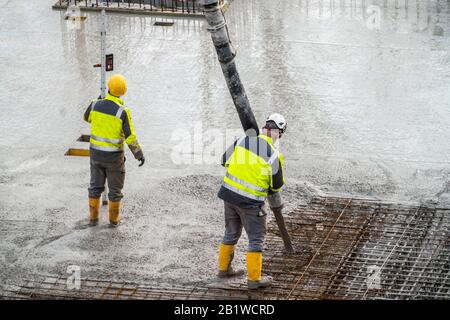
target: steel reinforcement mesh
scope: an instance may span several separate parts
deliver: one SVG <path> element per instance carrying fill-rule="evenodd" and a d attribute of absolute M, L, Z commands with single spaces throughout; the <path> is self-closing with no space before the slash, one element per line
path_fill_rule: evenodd
<path fill-rule="evenodd" d="M 21 283 L 4 285 L 0 292 L 0 297 L 7 298 L 30 299 L 50 298 L 57 299 L 450 299 L 450 209 L 427 206 L 385 203 L 374 200 L 331 197 L 316 197 L 309 203 L 289 213 L 285 218 L 296 253 L 289 256 L 285 254 L 283 245 L 275 222 L 269 222 L 263 269 L 273 280 L 272 288 L 255 291 L 247 291 L 245 279 L 220 286 L 211 286 L 204 283 L 183 286 L 167 285 L 150 285 L 142 283 L 118 282 L 94 279 L 82 279 L 80 290 L 68 290 L 66 277 L 34 276 L 32 280 L 25 280 Z"/>

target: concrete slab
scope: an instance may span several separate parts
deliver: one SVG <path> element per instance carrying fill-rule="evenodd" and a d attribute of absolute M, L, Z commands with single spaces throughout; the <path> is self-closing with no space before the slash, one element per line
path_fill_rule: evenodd
<path fill-rule="evenodd" d="M 2 100 L 0 125 L 5 138 L 0 140 L 0 215 L 2 223 L 0 250 L 1 279 L 20 279 L 40 273 L 66 275 L 68 266 L 79 265 L 83 275 L 120 281 L 151 281 L 190 284 L 210 278 L 216 272 L 216 250 L 223 232 L 222 203 L 215 197 L 224 171 L 218 164 L 220 153 L 241 128 L 202 19 L 174 19 L 174 26 L 169 28 L 153 26 L 160 17 L 109 14 L 108 51 L 114 53 L 116 70 L 129 78 L 129 92 L 124 99 L 132 110 L 138 136 L 148 160 L 141 169 L 128 151 L 124 207 L 124 223 L 117 231 L 105 228 L 105 212 L 101 225 L 94 229 L 86 228 L 89 159 L 65 157 L 65 153 L 80 135 L 90 130 L 81 119 L 89 101 L 99 95 L 99 72 L 91 66 L 98 63 L 100 47 L 100 16 L 87 11 L 87 19 L 77 27 L 64 20 L 64 12 L 51 10 L 54 0 L 14 3 L 0 0 L 0 64 L 3 74 L 0 96 Z M 315 190 L 353 196 L 359 195 L 398 201 L 436 201 L 449 207 L 450 145 L 449 91 L 447 85 L 450 72 L 449 3 L 439 0 L 410 2 L 395 7 L 395 1 L 359 1 L 300 1 L 236 0 L 227 13 L 230 34 L 238 53 L 237 64 L 257 119 L 261 124 L 270 112 L 277 111 L 287 115 L 288 131 L 280 146 L 286 157 L 287 186 L 285 192 L 289 211 L 306 201 Z M 370 4 L 378 6 L 381 18 L 379 26 L 368 25 Z M 244 267 L 243 254 L 238 254 L 237 267 Z M 245 237 L 239 244 L 238 251 L 244 253 Z"/>

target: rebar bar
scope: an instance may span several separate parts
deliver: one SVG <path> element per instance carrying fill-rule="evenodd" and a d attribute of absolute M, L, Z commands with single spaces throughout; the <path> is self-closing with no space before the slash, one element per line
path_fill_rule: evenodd
<path fill-rule="evenodd" d="M 80 290 L 66 290 L 66 277 L 43 275 L 11 285 L 4 285 L 0 291 L 0 298 L 35 299 L 267 299 L 450 299 L 450 209 L 429 207 L 422 205 L 390 204 L 367 199 L 351 199 L 332 197 L 314 197 L 308 205 L 302 205 L 286 215 L 286 226 L 291 235 L 295 253 L 289 257 L 284 254 L 284 244 L 277 234 L 278 230 L 274 220 L 269 223 L 263 266 L 263 271 L 274 278 L 272 288 L 252 292 L 247 290 L 245 278 L 224 289 L 212 288 L 202 283 L 190 285 L 152 285 L 144 283 L 121 282 L 93 279 L 82 279 Z M 375 287 L 369 269 L 375 266 L 379 272 L 379 286 Z M 17 222 L 2 220 L 0 232 L 7 232 L 8 224 Z"/>

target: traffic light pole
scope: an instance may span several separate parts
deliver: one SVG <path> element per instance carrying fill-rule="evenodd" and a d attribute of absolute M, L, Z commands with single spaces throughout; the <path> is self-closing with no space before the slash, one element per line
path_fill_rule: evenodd
<path fill-rule="evenodd" d="M 105 98 L 106 94 L 106 12 L 104 8 L 101 12 L 102 23 L 101 26 L 101 98 Z"/>
<path fill-rule="evenodd" d="M 101 12 L 102 23 L 101 26 L 101 93 L 100 95 L 102 99 L 106 97 L 106 12 L 104 8 Z M 108 202 L 107 196 L 108 190 L 108 189 L 107 185 L 105 185 L 105 189 L 102 195 L 102 204 L 107 206 Z"/>

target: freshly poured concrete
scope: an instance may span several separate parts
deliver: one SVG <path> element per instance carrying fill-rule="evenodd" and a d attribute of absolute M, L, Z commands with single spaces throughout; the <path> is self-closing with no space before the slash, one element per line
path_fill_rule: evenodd
<path fill-rule="evenodd" d="M 211 279 L 216 271 L 216 251 L 223 232 L 222 203 L 216 196 L 224 169 L 218 164 L 202 160 L 200 143 L 211 150 L 214 140 L 213 132 L 225 135 L 227 128 L 239 133 L 240 125 L 203 19 L 175 19 L 173 28 L 153 26 L 154 22 L 168 18 L 114 14 L 109 16 L 108 51 L 115 54 L 115 70 L 128 78 L 130 88 L 124 100 L 132 110 L 137 133 L 147 159 L 145 166 L 140 168 L 127 149 L 127 171 L 122 225 L 117 229 L 107 229 L 105 211 L 100 226 L 86 229 L 89 159 L 63 156 L 68 148 L 88 145 L 75 141 L 81 134 L 89 132 L 89 126 L 81 120 L 88 101 L 99 94 L 99 70 L 91 67 L 99 61 L 99 14 L 90 12 L 79 30 L 68 25 L 63 12 L 50 10 L 53 0 L 19 2 L 0 0 L 1 127 L 3 134 L 0 144 L 0 283 L 14 283 L 37 274 L 66 274 L 68 265 L 80 265 L 82 277 L 120 280 L 189 283 Z M 237 49 L 237 65 L 257 119 L 260 123 L 273 111 L 284 113 L 288 122 L 288 131 L 280 143 L 286 159 L 287 185 L 285 195 L 288 210 L 308 198 L 310 192 L 320 191 L 355 196 L 371 196 L 396 201 L 437 201 L 443 206 L 450 206 L 450 92 L 448 88 L 450 77 L 450 4 L 445 1 L 410 1 L 407 11 L 402 0 L 395 10 L 395 2 L 365 1 L 367 10 L 372 3 L 380 3 L 381 23 L 375 29 L 360 1 L 353 8 L 350 1 L 305 1 L 235 0 L 226 14 L 233 43 Z M 181 163 L 176 149 L 190 144 L 193 149 L 186 151 L 191 163 Z M 239 245 L 238 266 L 244 267 L 245 237 Z M 219 153 L 211 158 L 219 160 Z"/>

